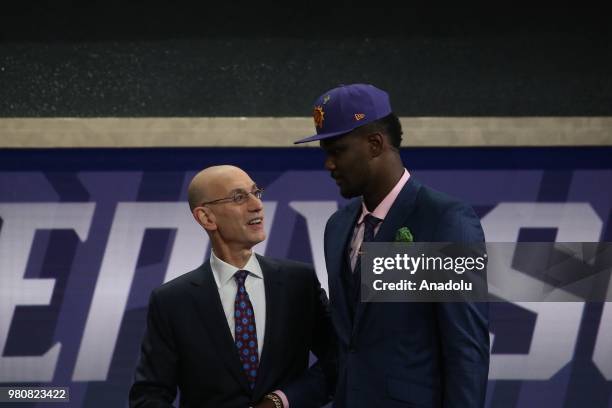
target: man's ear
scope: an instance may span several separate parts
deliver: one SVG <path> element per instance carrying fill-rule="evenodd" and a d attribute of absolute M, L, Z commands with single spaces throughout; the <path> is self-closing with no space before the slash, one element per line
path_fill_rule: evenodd
<path fill-rule="evenodd" d="M 214 213 L 209 209 L 205 207 L 196 207 L 192 213 L 195 220 L 205 229 L 211 231 L 217 229 L 217 226 Z"/>
<path fill-rule="evenodd" d="M 375 132 L 367 135 L 367 139 L 370 153 L 373 158 L 381 155 L 383 151 L 385 141 L 383 135 L 379 132 Z"/>

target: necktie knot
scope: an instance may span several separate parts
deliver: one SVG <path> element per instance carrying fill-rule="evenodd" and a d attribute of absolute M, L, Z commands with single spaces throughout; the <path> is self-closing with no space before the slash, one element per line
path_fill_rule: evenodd
<path fill-rule="evenodd" d="M 376 227 L 382 220 L 376 217 L 371 214 L 366 214 L 364 217 L 364 223 L 367 225 L 371 225 L 372 227 Z"/>
<path fill-rule="evenodd" d="M 236 281 L 239 286 L 243 286 L 247 276 L 249 272 L 245 270 L 238 270 L 234 275 L 234 277 Z"/>
<path fill-rule="evenodd" d="M 382 220 L 370 214 L 366 214 L 363 221 L 364 223 L 364 236 L 363 241 L 368 242 L 372 241 L 374 237 L 374 232 L 376 227 Z"/>

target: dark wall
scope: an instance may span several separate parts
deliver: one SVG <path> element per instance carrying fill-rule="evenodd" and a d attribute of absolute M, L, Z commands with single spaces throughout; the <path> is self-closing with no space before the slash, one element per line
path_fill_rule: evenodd
<path fill-rule="evenodd" d="M 54 1 L 11 4 L 0 15 L 0 117 L 76 116 L 308 116 L 312 100 L 326 89 L 341 83 L 369 82 L 389 91 L 397 114 L 404 116 L 604 116 L 612 115 L 612 37 L 606 13 L 595 10 L 506 10 L 358 8 L 349 4 L 330 10 L 324 1 L 301 9 L 277 8 L 273 9 L 236 5 L 221 9 L 170 2 L 98 2 Z"/>

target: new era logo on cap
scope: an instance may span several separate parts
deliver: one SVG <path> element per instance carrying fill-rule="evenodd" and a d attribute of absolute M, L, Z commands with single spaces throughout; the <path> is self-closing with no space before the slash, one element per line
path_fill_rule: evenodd
<path fill-rule="evenodd" d="M 366 84 L 352 84 L 350 85 L 343 85 L 323 93 L 315 102 L 313 110 L 313 117 L 317 134 L 294 142 L 296 144 L 319 140 L 342 135 L 349 132 L 358 127 L 382 118 L 392 113 L 388 94 L 372 85 Z"/>

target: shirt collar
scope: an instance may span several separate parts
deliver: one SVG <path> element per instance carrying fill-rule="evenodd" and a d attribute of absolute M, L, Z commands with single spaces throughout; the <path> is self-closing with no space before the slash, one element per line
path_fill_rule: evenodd
<path fill-rule="evenodd" d="M 362 202 L 362 211 L 360 216 L 358 220 L 358 225 L 362 223 L 364 219 L 367 214 L 371 214 L 375 217 L 381 220 L 384 220 L 388 213 L 392 205 L 397 198 L 402 189 L 408 181 L 410 177 L 410 174 L 407 169 L 404 169 L 404 173 L 396 184 L 392 189 L 372 212 L 368 211 L 363 201 Z"/>
<path fill-rule="evenodd" d="M 223 286 L 233 279 L 235 273 L 239 270 L 247 270 L 251 276 L 263 279 L 263 274 L 255 253 L 253 251 L 246 265 L 242 268 L 238 268 L 222 260 L 215 255 L 213 250 L 211 249 L 210 263 L 216 285 L 219 288 Z"/>

